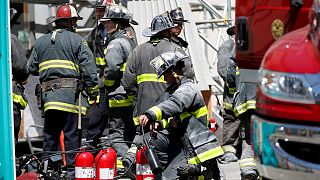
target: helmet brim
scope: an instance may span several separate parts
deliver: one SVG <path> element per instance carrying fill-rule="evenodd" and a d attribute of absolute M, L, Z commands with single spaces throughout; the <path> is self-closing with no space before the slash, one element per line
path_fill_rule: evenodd
<path fill-rule="evenodd" d="M 55 16 L 50 16 L 52 17 L 48 17 L 50 18 L 47 23 L 48 24 L 54 23 L 55 22 L 60 19 L 72 19 L 70 18 L 57 18 L 57 20 Z M 76 19 L 79 20 L 83 20 L 83 17 L 78 16 Z M 74 18 L 73 16 L 72 18 Z"/>
<path fill-rule="evenodd" d="M 133 25 L 138 25 L 138 22 L 134 20 L 131 20 L 129 23 Z"/>
<path fill-rule="evenodd" d="M 112 20 L 119 19 L 124 20 L 126 19 L 120 18 L 102 18 L 98 21 L 102 22 Z M 129 20 L 129 23 L 134 25 L 138 25 L 138 22 L 137 22 L 133 20 Z"/>
<path fill-rule="evenodd" d="M 149 27 L 147 28 L 142 31 L 142 35 L 146 37 L 150 37 L 153 36 L 162 31 L 172 28 L 173 27 L 169 27 L 165 29 L 153 31 L 152 32 L 151 27 Z"/>
<path fill-rule="evenodd" d="M 189 20 L 185 20 L 184 18 L 184 20 L 178 19 L 172 19 L 173 23 L 178 23 L 182 22 L 189 23 Z"/>

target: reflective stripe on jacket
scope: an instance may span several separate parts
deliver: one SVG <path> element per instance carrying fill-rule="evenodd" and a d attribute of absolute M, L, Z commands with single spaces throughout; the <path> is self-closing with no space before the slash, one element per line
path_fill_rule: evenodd
<path fill-rule="evenodd" d="M 140 115 L 148 109 L 155 105 L 157 100 L 159 96 L 165 92 L 167 85 L 163 78 L 158 79 L 155 70 L 150 65 L 150 61 L 162 53 L 169 51 L 178 51 L 184 54 L 186 53 L 177 45 L 173 43 L 166 38 L 161 39 L 154 37 L 149 41 L 144 43 L 135 48 L 131 54 L 127 62 L 126 69 L 124 73 L 124 78 L 122 79 L 122 83 L 126 91 L 130 93 L 131 95 L 135 95 L 137 99 L 134 108 L 134 117 Z M 188 59 L 189 61 L 186 60 L 186 67 L 187 71 L 191 77 L 194 75 L 190 59 Z M 136 125 L 138 121 L 134 121 Z"/>
<path fill-rule="evenodd" d="M 28 69 L 31 74 L 40 76 L 40 82 L 44 82 L 61 78 L 74 78 L 82 80 L 84 89 L 87 94 L 93 94 L 98 92 L 99 90 L 97 86 L 97 73 L 93 55 L 87 44 L 80 35 L 65 29 L 54 30 L 53 33 L 49 33 L 42 36 L 36 41 L 29 60 Z M 42 98 L 44 105 L 44 111 L 51 109 L 74 113 L 78 113 L 78 106 L 79 92 L 74 88 L 60 88 L 58 89 L 42 92 Z M 82 96 L 82 106 L 81 111 L 84 115 L 86 113 L 86 109 L 89 105 L 87 99 Z M 54 31 L 56 33 L 55 40 L 52 41 Z"/>
<path fill-rule="evenodd" d="M 108 91 L 109 101 L 109 108 L 131 106 L 132 102 L 129 98 L 121 83 L 121 79 L 126 66 L 126 62 L 129 56 L 129 55 L 136 46 L 135 42 L 127 36 L 125 30 L 121 30 L 112 35 L 111 40 L 108 45 L 106 51 L 105 57 L 107 64 L 105 68 L 104 73 L 103 81 L 105 86 Z"/>
<path fill-rule="evenodd" d="M 256 101 L 256 84 L 254 83 L 242 83 L 241 85 L 239 94 L 235 97 L 234 102 L 234 110 L 233 110 L 235 115 L 238 116 L 246 112 L 251 109 L 254 110 L 255 110 L 256 106 L 255 107 Z"/>
<path fill-rule="evenodd" d="M 199 91 L 191 81 L 184 77 L 181 81 L 181 85 L 166 99 L 157 105 L 149 109 L 144 113 L 149 117 L 151 117 L 150 121 L 160 121 L 163 119 L 168 119 L 169 117 L 173 117 L 173 119 L 176 123 L 178 127 L 177 131 L 184 132 L 181 136 L 186 136 L 191 144 L 193 149 L 197 155 L 196 157 L 192 157 L 189 161 L 189 163 L 198 163 L 203 162 L 210 159 L 215 158 L 223 154 L 223 151 L 221 147 L 217 145 L 217 140 L 216 136 L 212 133 L 208 127 L 208 111 L 200 91 Z"/>
<path fill-rule="evenodd" d="M 12 94 L 13 102 L 17 104 L 20 110 L 21 109 L 25 109 L 27 105 L 27 100 L 24 94 L 24 89 L 23 85 L 27 83 L 27 80 L 29 76 L 29 74 L 27 70 L 27 52 L 26 50 L 19 41 L 18 39 L 15 35 L 11 34 L 11 55 L 12 75 L 12 80 L 13 78 L 12 85 Z"/>

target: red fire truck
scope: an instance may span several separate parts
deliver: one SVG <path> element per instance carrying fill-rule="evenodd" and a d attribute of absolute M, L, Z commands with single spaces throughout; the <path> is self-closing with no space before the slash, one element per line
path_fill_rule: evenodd
<path fill-rule="evenodd" d="M 319 0 L 236 0 L 236 58 L 240 73 L 240 83 L 257 82 L 256 107 L 256 114 L 251 117 L 251 130 L 252 144 L 259 171 L 262 176 L 269 179 L 320 179 L 320 55 L 319 40 L 315 34 L 320 33 L 319 23 L 320 9 L 314 7 L 320 4 Z"/>

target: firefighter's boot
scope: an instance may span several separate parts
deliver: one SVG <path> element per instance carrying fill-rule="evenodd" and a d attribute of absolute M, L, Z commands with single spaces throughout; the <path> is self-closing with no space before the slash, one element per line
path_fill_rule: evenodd
<path fill-rule="evenodd" d="M 187 165 L 179 166 L 177 169 L 177 174 L 180 176 L 184 176 L 197 175 L 201 175 L 202 171 L 202 166 L 199 164 L 185 164 Z"/>
<path fill-rule="evenodd" d="M 242 173 L 241 174 L 241 180 L 256 180 L 258 179 L 258 175 L 257 170 L 253 169 L 249 170 L 248 170 Z"/>
<path fill-rule="evenodd" d="M 237 162 L 238 160 L 238 158 L 234 153 L 230 152 L 226 152 L 220 159 L 219 157 L 219 162 L 224 163 L 222 164 L 226 164 L 232 162 Z"/>

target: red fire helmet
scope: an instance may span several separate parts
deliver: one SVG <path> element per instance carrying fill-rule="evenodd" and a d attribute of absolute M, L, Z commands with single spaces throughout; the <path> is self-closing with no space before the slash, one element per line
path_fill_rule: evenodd
<path fill-rule="evenodd" d="M 82 20 L 83 18 L 79 16 L 79 15 L 76 10 L 76 9 L 73 5 L 69 4 L 64 4 L 62 5 L 58 8 L 56 13 L 56 17 L 54 21 L 61 19 L 77 18 L 78 20 Z"/>

